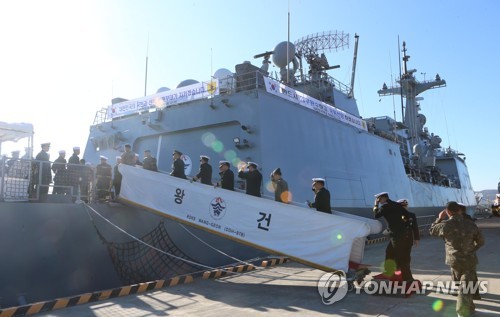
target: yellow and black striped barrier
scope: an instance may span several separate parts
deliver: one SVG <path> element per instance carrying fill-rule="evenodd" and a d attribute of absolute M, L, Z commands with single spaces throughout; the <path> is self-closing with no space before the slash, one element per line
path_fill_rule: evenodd
<path fill-rule="evenodd" d="M 0 309 L 0 317 L 14 317 L 29 316 L 35 314 L 64 308 L 94 302 L 100 301 L 112 298 L 135 294 L 157 289 L 193 282 L 193 278 L 190 274 L 184 276 L 174 277 L 167 280 L 160 280 L 126 286 L 121 287 L 109 290 L 99 291 L 79 295 L 71 297 L 63 298 L 20 306 Z"/>
<path fill-rule="evenodd" d="M 226 276 L 235 273 L 240 273 L 250 271 L 255 269 L 255 266 L 251 264 L 247 264 L 249 265 L 241 265 L 229 267 L 227 267 L 215 270 L 209 271 L 205 271 L 203 274 L 202 278 L 205 279 L 218 278 Z"/>
<path fill-rule="evenodd" d="M 214 270 L 204 272 L 202 278 L 205 279 L 218 278 L 227 276 L 231 274 L 244 272 L 251 271 L 256 269 L 255 265 L 251 264 L 246 265 L 242 265 L 226 267 Z M 277 258 L 274 258 L 261 261 L 261 267 L 267 267 L 282 264 L 290 261 L 290 259 L 286 257 L 281 257 Z"/>
<path fill-rule="evenodd" d="M 289 258 L 285 257 L 280 257 L 282 258 L 277 258 L 265 260 L 262 261 L 261 265 L 262 267 L 266 267 L 278 265 L 289 262 L 290 260 Z"/>

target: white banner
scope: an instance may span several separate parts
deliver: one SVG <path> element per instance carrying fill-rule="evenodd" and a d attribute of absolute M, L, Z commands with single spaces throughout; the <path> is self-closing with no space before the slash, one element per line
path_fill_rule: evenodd
<path fill-rule="evenodd" d="M 214 96 L 219 94 L 218 80 L 212 80 L 214 81 L 197 83 L 187 86 L 136 99 L 135 99 L 114 104 L 108 107 L 108 118 L 115 118 L 140 112 L 150 111 L 148 109 L 157 108 L 162 109 L 168 106 L 190 101 Z"/>
<path fill-rule="evenodd" d="M 326 116 L 340 121 L 355 127 L 366 131 L 367 127 L 366 122 L 360 118 L 350 114 L 333 106 L 316 99 L 306 94 L 289 87 L 279 82 L 268 77 L 264 77 L 266 91 L 270 93 L 293 102 Z"/>
<path fill-rule="evenodd" d="M 304 264 L 327 271 L 332 270 L 347 270 L 351 254 L 356 254 L 358 260 L 364 249 L 364 243 L 355 245 L 357 250 L 353 250 L 353 243 L 355 239 L 363 241 L 370 231 L 369 225 L 362 221 L 324 213 L 309 209 L 281 203 L 236 192 L 177 178 L 167 175 L 121 164 L 119 168 L 123 176 L 120 195 L 120 199 L 151 210 L 164 216 L 243 243 L 273 254 L 280 254 L 288 256 Z"/>

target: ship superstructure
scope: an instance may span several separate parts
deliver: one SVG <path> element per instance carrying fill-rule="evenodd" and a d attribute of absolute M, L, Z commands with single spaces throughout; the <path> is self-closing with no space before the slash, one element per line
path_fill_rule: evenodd
<path fill-rule="evenodd" d="M 404 72 L 396 86 L 380 89 L 379 95 L 400 94 L 406 99 L 405 120 L 399 123 L 389 116 L 362 119 L 359 113 L 352 87 L 354 80 L 357 44 L 355 50 L 351 86 L 344 84 L 330 76 L 326 71 L 339 66 L 331 66 L 323 51 L 343 48 L 349 46 L 349 35 L 342 32 L 329 32 L 303 38 L 295 43 L 281 42 L 274 49 L 254 56 L 263 59 L 261 68 L 246 62 L 236 65 L 234 73 L 226 69 L 219 69 L 214 75 L 215 80 L 204 82 L 183 81 L 177 88 L 135 100 L 122 100 L 100 111 L 92 127 L 85 154 L 87 160 L 94 161 L 101 153 L 113 157 L 120 154 L 125 143 L 131 143 L 136 154 L 148 149 L 157 155 L 160 170 L 169 172 L 171 164 L 170 152 L 175 148 L 186 154 L 187 175 L 197 171 L 196 157 L 203 154 L 210 156 L 214 166 L 220 160 L 231 160 L 234 171 L 240 162 L 253 161 L 260 163 L 262 173 L 266 176 L 279 166 L 290 185 L 294 201 L 301 202 L 311 197 L 310 182 L 311 177 L 324 177 L 332 194 L 333 209 L 362 214 L 373 205 L 373 194 L 387 190 L 393 198 L 408 198 L 416 212 L 434 213 L 450 200 L 456 200 L 472 207 L 475 201 L 463 155 L 454 150 L 441 148 L 439 136 L 430 133 L 425 125 L 426 117 L 421 113 L 417 96 L 428 89 L 445 86 L 446 82 L 437 76 L 435 80 L 420 82 L 415 79 L 413 70 L 406 70 L 408 57 L 404 46 Z M 270 60 L 281 69 L 278 77 L 268 72 Z M 264 195 L 273 195 L 266 183 L 262 186 Z M 304 59 L 309 69 L 303 67 Z M 214 183 L 218 175 L 214 173 Z"/>

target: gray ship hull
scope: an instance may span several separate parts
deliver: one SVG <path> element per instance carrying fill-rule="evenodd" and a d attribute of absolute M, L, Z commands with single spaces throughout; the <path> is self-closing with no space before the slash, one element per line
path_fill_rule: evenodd
<path fill-rule="evenodd" d="M 303 202 L 313 197 L 310 184 L 313 177 L 323 177 L 330 191 L 332 208 L 364 216 L 373 205 L 374 194 L 386 190 L 393 199 L 407 198 L 412 209 L 420 215 L 435 214 L 450 200 L 460 201 L 468 206 L 475 206 L 475 199 L 465 162 L 457 157 L 439 159 L 460 180 L 461 188 L 441 186 L 415 180 L 405 170 L 399 144 L 391 140 L 357 128 L 270 94 L 261 88 L 206 100 L 195 101 L 139 115 L 119 119 L 103 125 L 98 129 L 94 125 L 85 153 L 86 160 L 95 162 L 100 153 L 114 158 L 125 143 L 131 143 L 136 154 L 148 149 L 157 155 L 159 170 L 170 172 L 172 149 L 180 149 L 192 159 L 191 177 L 197 172 L 197 159 L 199 155 L 209 155 L 212 163 L 223 160 L 259 162 L 264 178 L 263 193 L 270 196 L 268 175 L 279 166 L 289 185 L 295 202 Z M 238 145 L 232 140 L 236 137 L 247 141 L 246 145 Z M 109 142 L 110 134 L 121 136 L 112 139 L 110 144 L 104 144 L 104 139 Z M 251 133 L 244 131 L 241 126 L 250 127 Z M 215 171 L 212 180 L 218 181 Z"/>
<path fill-rule="evenodd" d="M 71 296 L 133 284 L 187 274 L 195 275 L 214 267 L 237 262 L 237 259 L 247 260 L 266 255 L 262 252 L 192 227 L 182 227 L 176 222 L 143 210 L 121 205 L 93 204 L 86 207 L 82 204 L 44 203 L 0 203 L 0 231 L 5 238 L 0 240 L 0 247 L 4 253 L 4 261 L 0 261 L 0 271 L 3 272 L 0 287 L 0 307 L 7 307 Z M 133 237 L 137 238 L 172 255 L 168 256 L 138 242 Z M 200 266 L 176 259 L 174 256 L 204 265 Z M 128 235 L 117 229 L 122 228 Z M 222 254 L 232 255 L 233 259 Z"/>

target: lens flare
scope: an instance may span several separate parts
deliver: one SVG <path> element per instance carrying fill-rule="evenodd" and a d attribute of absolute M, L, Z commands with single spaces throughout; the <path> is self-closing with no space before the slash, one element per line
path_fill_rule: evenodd
<path fill-rule="evenodd" d="M 237 168 L 238 170 L 243 169 L 245 169 L 247 167 L 247 163 L 238 159 L 238 162 L 235 164 L 233 165 L 237 166 Z"/>
<path fill-rule="evenodd" d="M 282 193 L 280 197 L 283 202 L 291 202 L 293 197 L 291 192 L 290 191 L 286 191 Z"/>
<path fill-rule="evenodd" d="M 332 232 L 331 231 L 331 236 L 330 241 L 335 245 L 339 245 L 342 241 L 343 234 L 337 230 Z"/>
<path fill-rule="evenodd" d="M 211 148 L 216 152 L 219 153 L 223 151 L 224 147 L 223 143 L 221 141 L 217 140 L 215 141 L 211 144 Z"/>
<path fill-rule="evenodd" d="M 233 150 L 229 150 L 225 152 L 224 155 L 225 160 L 229 161 L 233 161 L 236 157 L 236 152 Z"/>
<path fill-rule="evenodd" d="M 272 181 L 268 181 L 265 183 L 265 187 L 267 191 L 274 193 L 275 190 L 273 185 Z"/>
<path fill-rule="evenodd" d="M 202 135 L 202 141 L 205 146 L 209 147 L 213 146 L 212 145 L 216 140 L 216 138 L 214 134 L 210 132 L 207 132 Z"/>
<path fill-rule="evenodd" d="M 437 312 L 441 311 L 442 310 L 444 306 L 444 302 L 443 301 L 438 299 L 439 300 L 434 301 L 432 305 L 432 309 Z"/>

